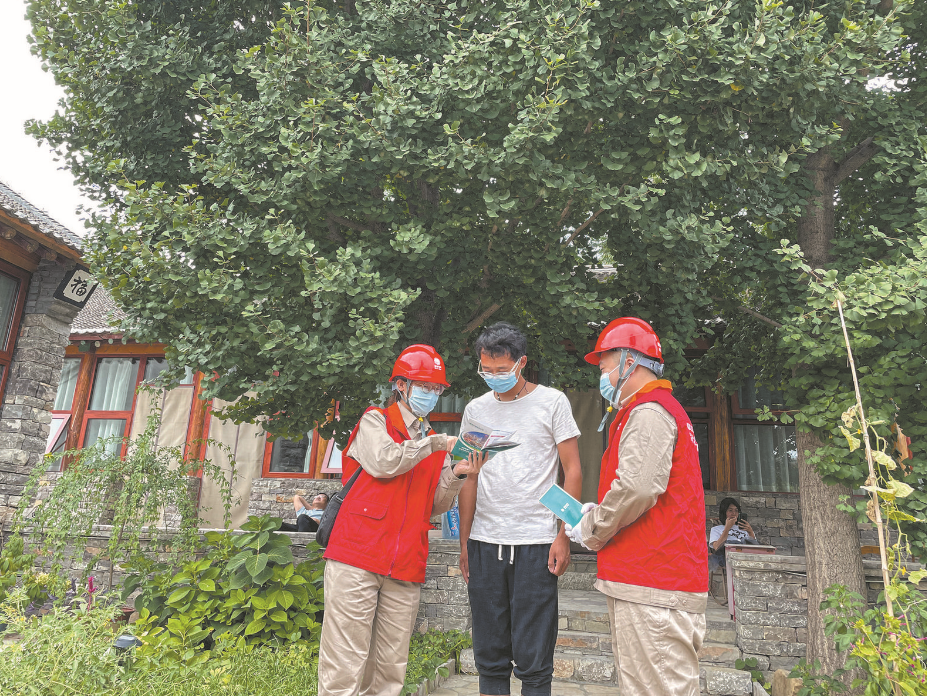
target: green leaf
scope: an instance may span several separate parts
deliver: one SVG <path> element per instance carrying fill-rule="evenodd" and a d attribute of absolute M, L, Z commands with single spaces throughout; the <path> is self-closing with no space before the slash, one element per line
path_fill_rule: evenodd
<path fill-rule="evenodd" d="M 260 620 L 255 620 L 249 623 L 245 629 L 244 634 L 246 636 L 253 635 L 263 630 L 266 625 L 266 621 L 262 619 Z"/>
<path fill-rule="evenodd" d="M 293 557 L 291 549 L 287 547 L 280 547 L 278 548 L 274 548 L 269 551 L 267 555 L 268 561 L 280 564 L 289 564 L 293 562 Z"/>
<path fill-rule="evenodd" d="M 257 554 L 247 559 L 244 566 L 248 573 L 254 578 L 262 573 L 266 568 L 268 560 L 268 554 Z"/>

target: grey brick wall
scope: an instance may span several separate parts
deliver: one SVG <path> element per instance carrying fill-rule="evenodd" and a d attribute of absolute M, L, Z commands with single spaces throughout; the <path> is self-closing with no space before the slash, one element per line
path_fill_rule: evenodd
<path fill-rule="evenodd" d="M 295 522 L 295 512 L 292 502 L 294 495 L 300 495 L 308 501 L 318 493 L 326 493 L 331 496 L 342 488 L 341 479 L 320 480 L 300 478 L 281 478 L 257 478 L 253 479 L 248 505 L 248 515 L 260 516 L 265 515 L 272 515 L 280 517 L 287 522 Z"/>
<path fill-rule="evenodd" d="M 732 569 L 734 580 L 736 639 L 744 658 L 756 658 L 760 670 L 768 673 L 767 678 L 777 669 L 791 670 L 806 654 L 808 601 L 807 584 L 807 565 L 804 557 L 737 553 L 729 553 L 728 560 Z M 883 587 L 879 562 L 866 560 L 864 564 L 868 602 L 875 603 Z M 927 592 L 927 580 L 919 586 L 922 592 Z M 921 567 L 916 564 L 909 564 L 909 571 Z"/>
<path fill-rule="evenodd" d="M 31 278 L 0 413 L 0 520 L 8 519 L 19 502 L 22 488 L 34 466 L 43 459 L 51 419 L 51 414 L 72 322 L 78 311 L 76 307 L 54 299 L 53 294 L 66 272 L 63 267 L 52 262 L 43 261 Z"/>

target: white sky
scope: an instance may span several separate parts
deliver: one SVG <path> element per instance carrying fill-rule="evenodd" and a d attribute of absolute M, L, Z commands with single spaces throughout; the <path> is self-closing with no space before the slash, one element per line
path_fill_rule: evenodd
<path fill-rule="evenodd" d="M 92 206 L 92 202 L 81 196 L 70 173 L 60 168 L 63 163 L 56 162 L 50 149 L 24 133 L 25 120 L 32 118 L 46 120 L 52 116 L 63 93 L 50 74 L 43 71 L 39 59 L 31 54 L 27 36 L 31 30 L 27 20 L 24 0 L 0 0 L 0 64 L 2 71 L 0 82 L 4 97 L 0 102 L 0 179 L 36 207 L 42 210 L 77 234 L 85 234 L 83 224 L 76 211 L 79 205 Z"/>

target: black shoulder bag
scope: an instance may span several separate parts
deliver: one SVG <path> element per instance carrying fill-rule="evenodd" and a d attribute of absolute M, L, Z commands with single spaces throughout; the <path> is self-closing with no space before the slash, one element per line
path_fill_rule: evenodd
<path fill-rule="evenodd" d="M 343 488 L 332 497 L 327 505 L 319 522 L 316 534 L 316 542 L 323 547 L 327 547 L 332 532 L 341 506 L 346 496 L 361 472 L 362 468 L 359 464 L 357 470 L 343 486 Z"/>

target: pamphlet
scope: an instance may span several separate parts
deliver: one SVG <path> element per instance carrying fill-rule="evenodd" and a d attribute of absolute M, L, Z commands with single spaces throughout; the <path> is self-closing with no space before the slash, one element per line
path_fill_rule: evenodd
<path fill-rule="evenodd" d="M 519 443 L 511 441 L 515 431 L 494 430 L 475 421 L 471 421 L 470 425 L 472 429 L 461 433 L 451 453 L 453 459 L 466 459 L 472 451 L 483 451 L 487 453 L 488 458 L 492 458 L 498 453 L 518 446 Z"/>
<path fill-rule="evenodd" d="M 554 483 L 540 499 L 540 502 L 546 507 L 552 511 L 555 515 L 566 523 L 574 527 L 579 524 L 582 518 L 582 504 L 568 493 L 561 487 Z"/>

